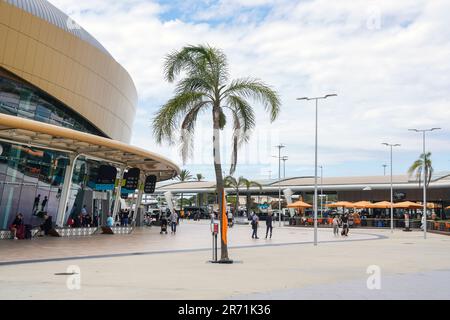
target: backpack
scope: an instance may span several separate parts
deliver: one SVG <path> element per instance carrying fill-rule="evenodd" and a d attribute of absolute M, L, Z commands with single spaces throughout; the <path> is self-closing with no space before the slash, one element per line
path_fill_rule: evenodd
<path fill-rule="evenodd" d="M 25 227 L 25 239 L 32 239 L 32 226 L 28 224 L 26 224 Z"/>

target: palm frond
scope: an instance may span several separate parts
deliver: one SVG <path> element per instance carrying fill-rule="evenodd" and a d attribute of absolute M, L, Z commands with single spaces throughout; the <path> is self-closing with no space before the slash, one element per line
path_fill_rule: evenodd
<path fill-rule="evenodd" d="M 173 144 L 173 134 L 177 130 L 180 118 L 194 105 L 201 103 L 204 96 L 204 93 L 194 92 L 188 92 L 177 95 L 160 108 L 153 120 L 153 133 L 158 143 L 160 143 L 165 140 Z"/>
<path fill-rule="evenodd" d="M 192 156 L 193 152 L 193 148 L 194 146 L 193 141 L 196 123 L 199 113 L 205 110 L 204 108 L 208 103 L 208 101 L 202 101 L 195 105 L 187 112 L 181 125 L 180 144 L 180 153 L 182 157 L 183 164 L 185 164 L 188 158 Z"/>
<path fill-rule="evenodd" d="M 257 79 L 247 78 L 234 80 L 221 94 L 223 98 L 225 98 L 231 95 L 237 96 L 246 99 L 252 99 L 262 104 L 264 107 L 270 114 L 271 121 L 274 121 L 277 117 L 279 113 L 281 104 L 279 96 L 277 92 L 267 85 L 261 81 Z"/>

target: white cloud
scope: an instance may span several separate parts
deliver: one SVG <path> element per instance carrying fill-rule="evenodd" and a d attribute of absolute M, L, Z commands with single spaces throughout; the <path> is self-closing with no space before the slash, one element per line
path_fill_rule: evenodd
<path fill-rule="evenodd" d="M 345 173 L 352 170 L 345 164 L 351 161 L 367 162 L 366 173 L 380 170 L 372 165 L 384 150 L 380 143 L 386 140 L 400 142 L 405 162 L 398 170 L 403 170 L 420 153 L 420 137 L 407 132 L 408 127 L 446 126 L 450 118 L 449 98 L 450 78 L 450 22 L 446 15 L 450 8 L 450 2 L 443 0 L 352 1 L 348 0 L 332 1 L 244 0 L 222 1 L 185 1 L 186 14 L 169 18 L 173 7 L 152 1 L 136 0 L 128 1 L 98 0 L 93 1 L 51 0 L 51 2 L 69 14 L 87 30 L 95 36 L 130 73 L 135 81 L 141 99 L 133 142 L 173 157 L 177 150 L 164 147 L 157 147 L 151 138 L 150 118 L 157 108 L 171 96 L 173 87 L 163 81 L 162 65 L 165 54 L 186 44 L 208 43 L 223 49 L 228 56 L 233 77 L 246 76 L 259 77 L 279 90 L 283 100 L 283 111 L 278 121 L 270 126 L 266 115 L 259 112 L 257 132 L 261 133 L 268 128 L 282 136 L 282 142 L 289 146 L 290 165 L 306 166 L 312 163 L 314 103 L 298 102 L 294 98 L 336 92 L 339 96 L 320 103 L 320 132 L 321 162 L 325 165 L 334 166 L 336 175 L 340 167 Z M 450 145 L 445 139 L 446 131 L 435 135 L 429 142 L 436 158 L 450 158 Z M 196 158 L 207 159 L 211 151 L 202 144 L 208 144 L 208 127 L 201 129 L 204 134 L 199 139 L 201 156 Z M 248 153 L 255 154 L 258 143 L 255 135 L 251 140 Z M 266 150 L 267 158 L 274 151 Z"/>

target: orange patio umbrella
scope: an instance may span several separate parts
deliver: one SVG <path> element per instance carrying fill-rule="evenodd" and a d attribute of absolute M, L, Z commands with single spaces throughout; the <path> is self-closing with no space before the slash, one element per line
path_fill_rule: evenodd
<path fill-rule="evenodd" d="M 382 209 L 386 209 L 391 208 L 391 202 L 385 201 L 380 201 L 382 202 L 377 202 L 370 205 L 370 208 Z"/>
<path fill-rule="evenodd" d="M 427 203 L 427 208 L 430 209 L 434 209 L 438 207 L 435 203 Z"/>
<path fill-rule="evenodd" d="M 334 203 L 328 204 L 326 204 L 326 206 L 331 207 L 338 207 L 349 208 L 353 208 L 353 204 L 354 205 L 352 202 L 344 201 L 339 201 Z"/>
<path fill-rule="evenodd" d="M 409 201 L 405 201 L 403 202 L 396 203 L 392 206 L 395 208 L 410 209 L 419 209 L 423 208 L 423 205 L 413 202 Z"/>
<path fill-rule="evenodd" d="M 356 208 L 360 209 L 371 208 L 372 204 L 371 202 L 367 201 L 359 201 L 354 203 L 353 202 L 353 207 Z"/>
<path fill-rule="evenodd" d="M 312 205 L 311 205 L 300 200 L 297 201 L 293 203 L 288 205 L 287 207 L 290 208 L 312 208 Z"/>

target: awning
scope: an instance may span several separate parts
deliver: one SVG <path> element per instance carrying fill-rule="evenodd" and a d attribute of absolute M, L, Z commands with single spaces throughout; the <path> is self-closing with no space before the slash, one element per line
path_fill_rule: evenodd
<path fill-rule="evenodd" d="M 77 154 L 122 166 L 139 168 L 143 172 L 147 174 L 156 174 L 158 181 L 170 179 L 176 176 L 180 171 L 179 167 L 171 161 L 162 156 L 122 142 L 74 130 L 15 116 L 0 114 L 0 141 L 23 144 L 32 147 L 42 148 Z"/>

